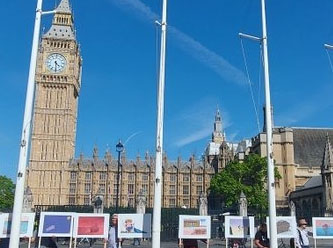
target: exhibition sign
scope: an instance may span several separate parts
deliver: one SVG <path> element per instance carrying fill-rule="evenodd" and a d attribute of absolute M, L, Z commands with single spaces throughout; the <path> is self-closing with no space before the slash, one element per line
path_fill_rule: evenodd
<path fill-rule="evenodd" d="M 75 213 L 63 212 L 42 212 L 40 218 L 40 222 L 38 236 L 43 237 L 71 237 L 73 232 L 73 222 Z"/>
<path fill-rule="evenodd" d="M 295 238 L 297 235 L 297 227 L 296 220 L 295 216 L 278 216 L 276 217 L 277 233 L 277 238 Z M 269 225 L 269 217 L 266 218 L 267 224 L 268 227 Z M 270 237 L 269 228 L 267 230 L 268 237 Z"/>
<path fill-rule="evenodd" d="M 225 237 L 228 238 L 254 238 L 255 233 L 254 232 L 254 217 L 238 216 L 225 216 Z"/>
<path fill-rule="evenodd" d="M 209 216 L 187 215 L 179 215 L 179 235 L 178 235 L 180 239 L 210 239 L 211 235 L 211 217 Z"/>
<path fill-rule="evenodd" d="M 118 238 L 151 238 L 151 214 L 118 214 Z"/>
<path fill-rule="evenodd" d="M 25 238 L 23 237 L 29 238 L 33 237 L 33 230 L 35 217 L 35 213 L 22 213 L 21 215 L 20 230 L 20 238 Z M 8 238 L 10 237 L 12 218 L 12 214 L 8 213 L 5 213 L 0 215 L 0 238 Z"/>
<path fill-rule="evenodd" d="M 316 239 L 332 239 L 333 237 L 333 218 L 331 217 L 314 217 L 313 219 L 312 217 L 313 229 L 313 237 Z"/>
<path fill-rule="evenodd" d="M 88 214 L 78 213 L 75 215 L 74 228 L 74 237 L 77 238 L 83 237 L 90 238 L 105 238 L 105 240 L 108 236 L 109 216 L 109 214 Z"/>

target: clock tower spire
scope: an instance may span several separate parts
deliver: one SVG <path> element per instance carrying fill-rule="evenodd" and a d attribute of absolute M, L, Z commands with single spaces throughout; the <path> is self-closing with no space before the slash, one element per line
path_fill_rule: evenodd
<path fill-rule="evenodd" d="M 34 105 L 33 129 L 31 139 L 31 147 L 29 164 L 27 176 L 27 184 L 31 189 L 33 196 L 33 204 L 44 205 L 58 205 L 68 204 L 69 186 L 69 176 L 67 170 L 70 159 L 74 158 L 77 117 L 78 100 L 81 84 L 81 69 L 82 61 L 79 46 L 76 40 L 74 29 L 74 23 L 71 8 L 68 0 L 62 0 L 56 9 L 56 13 L 53 18 L 52 25 L 48 31 L 43 35 L 38 55 L 36 75 L 36 85 Z"/>

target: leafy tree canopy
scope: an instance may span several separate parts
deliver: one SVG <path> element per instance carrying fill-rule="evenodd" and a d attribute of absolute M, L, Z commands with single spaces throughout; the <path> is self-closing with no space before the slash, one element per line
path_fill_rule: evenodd
<path fill-rule="evenodd" d="M 14 184 L 11 179 L 6 177 L 7 176 L 0 176 L 0 209 L 4 209 L 3 210 L 12 208 L 14 200 L 15 185 Z"/>
<path fill-rule="evenodd" d="M 234 161 L 228 164 L 223 171 L 217 174 L 212 178 L 210 188 L 211 192 L 222 196 L 227 207 L 237 203 L 242 191 L 246 195 L 249 207 L 261 206 L 264 210 L 268 208 L 268 194 L 266 185 L 267 179 L 267 159 L 263 158 L 256 154 L 251 154 L 246 157 L 244 161 Z M 275 175 L 276 179 L 280 179 L 281 177 L 276 167 L 275 169 Z"/>

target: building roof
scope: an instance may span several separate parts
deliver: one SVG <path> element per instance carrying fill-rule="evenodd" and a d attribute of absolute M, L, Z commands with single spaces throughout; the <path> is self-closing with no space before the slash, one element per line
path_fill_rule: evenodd
<path fill-rule="evenodd" d="M 322 186 L 322 176 L 320 175 L 318 176 L 314 176 L 309 179 L 303 186 L 301 189 L 308 189 L 320 186 Z"/>
<path fill-rule="evenodd" d="M 295 163 L 301 166 L 312 167 L 321 167 L 324 155 L 327 133 L 332 141 L 333 139 L 333 129 L 327 128 L 293 128 L 294 153 Z"/>

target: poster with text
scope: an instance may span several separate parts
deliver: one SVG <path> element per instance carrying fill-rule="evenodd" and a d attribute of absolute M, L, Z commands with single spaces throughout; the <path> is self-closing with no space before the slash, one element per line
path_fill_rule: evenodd
<path fill-rule="evenodd" d="M 225 216 L 225 237 L 228 238 L 254 238 L 255 233 L 254 232 L 254 217 L 238 216 Z"/>
<path fill-rule="evenodd" d="M 108 237 L 109 215 L 110 214 L 84 214 L 78 213 L 75 215 L 74 228 L 74 237 L 100 238 L 106 238 Z"/>
<path fill-rule="evenodd" d="M 71 237 L 72 235 L 73 227 L 74 213 L 64 212 L 42 212 L 40 218 L 40 222 L 38 236 L 43 237 Z"/>
<path fill-rule="evenodd" d="M 35 215 L 35 213 L 22 213 L 21 215 L 20 230 L 20 236 L 21 238 L 26 237 L 33 237 L 33 230 Z M 0 223 L 1 221 L 0 228 L 0 238 L 8 238 L 10 237 L 12 218 L 12 214 L 6 213 L 5 214 L 1 214 Z"/>
<path fill-rule="evenodd" d="M 331 217 L 314 217 L 313 219 L 312 217 L 313 229 L 313 237 L 317 239 L 333 239 L 333 218 Z"/>
<path fill-rule="evenodd" d="M 297 227 L 296 220 L 295 216 L 278 216 L 276 217 L 277 233 L 277 238 L 292 238 L 296 237 L 297 233 Z M 269 217 L 266 217 L 267 228 L 267 232 L 269 238 L 270 237 L 269 228 Z"/>
<path fill-rule="evenodd" d="M 211 217 L 209 216 L 187 215 L 179 215 L 179 235 L 178 235 L 180 239 L 210 239 L 211 233 Z"/>

